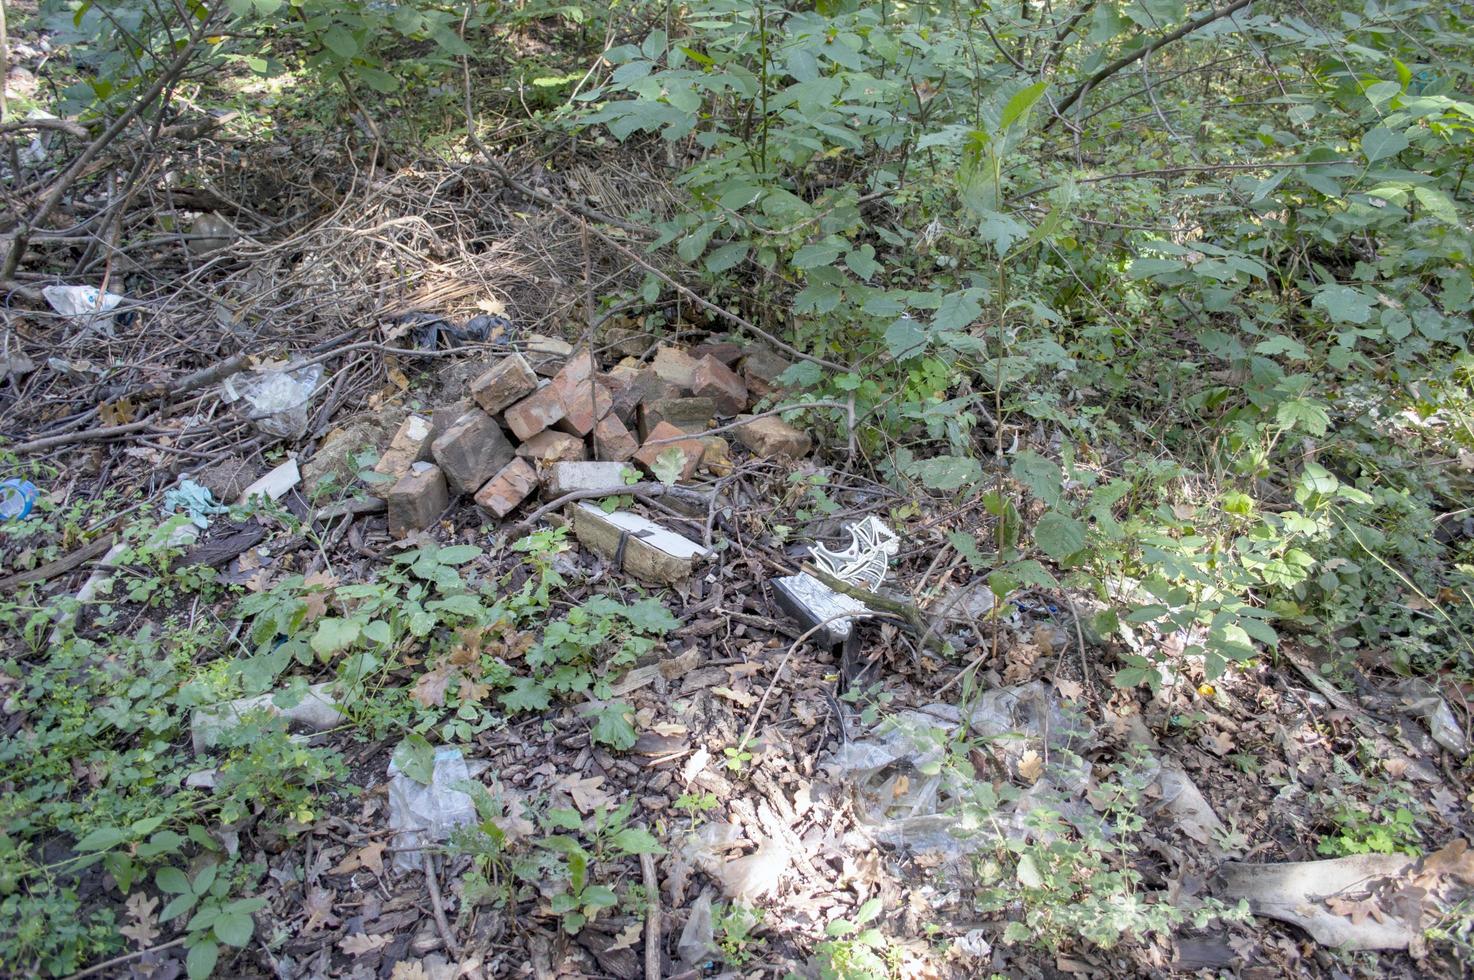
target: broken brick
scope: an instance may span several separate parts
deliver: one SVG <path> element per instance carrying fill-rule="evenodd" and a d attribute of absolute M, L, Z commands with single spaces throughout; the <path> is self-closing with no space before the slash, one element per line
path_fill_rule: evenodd
<path fill-rule="evenodd" d="M 674 450 L 679 454 L 681 467 L 678 480 L 689 480 L 695 473 L 700 464 L 705 449 L 700 440 L 688 437 L 687 433 L 668 422 L 663 421 L 650 431 L 645 443 L 637 452 L 634 458 L 651 473 L 655 474 L 655 463 L 664 455 Z"/>
<path fill-rule="evenodd" d="M 707 355 L 699 360 L 693 376 L 692 392 L 699 397 L 709 397 L 714 401 L 717 413 L 728 418 L 747 409 L 748 390 L 742 379 L 713 356 Z"/>
<path fill-rule="evenodd" d="M 581 437 L 586 436 L 593 430 L 599 420 L 608 415 L 612 407 L 612 398 L 608 389 L 604 385 L 587 378 L 575 385 L 564 397 L 564 417 L 555 425 L 561 430 Z M 555 379 L 554 387 L 558 387 Z"/>
<path fill-rule="evenodd" d="M 569 434 L 552 430 L 545 430 L 528 439 L 515 450 L 517 455 L 545 465 L 556 462 L 582 460 L 586 458 L 586 452 L 583 440 Z"/>
<path fill-rule="evenodd" d="M 458 493 L 473 493 L 514 458 L 514 451 L 495 419 L 478 409 L 471 409 L 432 444 L 432 454 L 442 470 L 451 489 Z"/>
<path fill-rule="evenodd" d="M 372 495 L 386 499 L 391 487 L 408 472 L 412 464 L 429 456 L 431 424 L 427 418 L 412 414 L 405 419 L 373 469 L 379 478 L 371 482 L 370 491 Z"/>
<path fill-rule="evenodd" d="M 730 341 L 708 341 L 694 347 L 691 353 L 693 357 L 699 359 L 705 356 L 711 356 L 730 369 L 742 358 L 744 351 L 738 344 Z"/>
<path fill-rule="evenodd" d="M 768 397 L 782 390 L 783 386 L 778 381 L 779 377 L 792 367 L 792 363 L 771 351 L 759 348 L 748 353 L 741 362 L 740 367 L 742 376 L 751 396 L 756 399 Z"/>
<path fill-rule="evenodd" d="M 502 359 L 493 367 L 471 382 L 471 395 L 483 410 L 491 414 L 497 413 L 537 390 L 538 379 L 532 368 L 520 354 L 513 354 Z"/>
<path fill-rule="evenodd" d="M 667 346 L 661 346 L 656 352 L 651 366 L 659 377 L 676 385 L 684 391 L 689 391 L 692 386 L 692 378 L 698 362 L 686 352 Z"/>
<path fill-rule="evenodd" d="M 662 399 L 680 397 L 682 392 L 679 387 L 659 377 L 652 368 L 626 364 L 620 364 L 606 374 L 600 374 L 599 379 L 610 390 L 613 397 L 613 410 L 627 426 L 636 423 L 638 406 Z"/>
<path fill-rule="evenodd" d="M 561 420 L 565 413 L 564 405 L 554 385 L 549 383 L 504 411 L 505 422 L 519 440 L 525 441 Z"/>
<path fill-rule="evenodd" d="M 620 461 L 630 459 L 638 449 L 638 442 L 625 425 L 615 414 L 611 413 L 599 421 L 592 432 L 596 454 L 600 459 Z"/>
<path fill-rule="evenodd" d="M 387 517 L 389 533 L 396 538 L 402 538 L 411 532 L 430 527 L 447 508 L 449 501 L 448 489 L 443 471 L 433 463 L 417 462 L 387 492 Z"/>
<path fill-rule="evenodd" d="M 797 458 L 807 455 L 813 445 L 810 436 L 774 415 L 741 422 L 734 431 L 737 440 L 759 457 L 782 456 Z"/>
<path fill-rule="evenodd" d="M 528 334 L 522 344 L 522 353 L 537 374 L 547 377 L 553 376 L 563 367 L 573 351 L 572 346 L 565 341 L 538 334 Z"/>
<path fill-rule="evenodd" d="M 662 422 L 668 423 L 689 434 L 698 434 L 706 430 L 716 415 L 716 405 L 713 399 L 706 397 L 661 398 L 641 405 L 639 413 L 639 428 L 643 438 L 649 438 L 649 433 Z"/>
<path fill-rule="evenodd" d="M 517 458 L 502 469 L 477 492 L 474 498 L 476 504 L 499 518 L 504 518 L 527 498 L 538 486 L 537 472 L 525 459 Z"/>

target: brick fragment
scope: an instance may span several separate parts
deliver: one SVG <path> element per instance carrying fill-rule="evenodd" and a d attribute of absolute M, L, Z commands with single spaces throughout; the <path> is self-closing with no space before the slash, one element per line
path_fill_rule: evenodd
<path fill-rule="evenodd" d="M 381 478 L 370 482 L 370 494 L 385 499 L 395 483 L 408 472 L 412 464 L 429 456 L 431 424 L 429 419 L 414 414 L 407 416 L 372 470 Z"/>
<path fill-rule="evenodd" d="M 472 409 L 466 413 L 442 435 L 432 443 L 432 455 L 442 470 L 451 489 L 458 493 L 474 493 L 502 468 L 514 458 L 514 451 L 495 419 L 478 409 Z"/>
<path fill-rule="evenodd" d="M 538 486 L 537 472 L 525 459 L 517 458 L 502 469 L 477 492 L 474 498 L 476 504 L 499 518 L 504 518 L 527 498 Z"/>
<path fill-rule="evenodd" d="M 622 461 L 630 459 L 640 446 L 634 436 L 616 414 L 611 413 L 599 421 L 592 432 L 597 456 L 604 460 Z"/>
<path fill-rule="evenodd" d="M 497 364 L 474 380 L 471 385 L 471 395 L 483 410 L 490 414 L 496 414 L 535 391 L 538 383 L 537 376 L 524 357 L 515 353 L 500 360 Z"/>
<path fill-rule="evenodd" d="M 707 436 L 700 439 L 704 448 L 701 466 L 703 470 L 715 476 L 726 476 L 732 472 L 732 462 L 730 456 L 730 446 L 726 440 L 718 436 Z"/>
<path fill-rule="evenodd" d="M 783 386 L 778 382 L 778 378 L 793 366 L 791 362 L 769 350 L 758 348 L 747 353 L 740 364 L 741 374 L 752 398 L 757 399 L 768 397 L 782 390 Z"/>
<path fill-rule="evenodd" d="M 676 385 L 685 391 L 689 391 L 692 386 L 692 377 L 695 371 L 697 362 L 691 355 L 681 350 L 666 346 L 661 346 L 657 350 L 651 366 L 659 377 Z"/>
<path fill-rule="evenodd" d="M 608 415 L 612 407 L 612 397 L 607 387 L 587 377 L 574 386 L 564 397 L 564 417 L 555 425 L 561 430 L 580 437 L 587 436 L 594 428 L 599 420 Z"/>
<path fill-rule="evenodd" d="M 662 421 L 650 431 L 645 443 L 633 457 L 653 475 L 656 462 L 664 455 L 674 450 L 679 454 L 681 467 L 678 479 L 684 481 L 692 477 L 700 464 L 705 448 L 699 439 L 686 438 L 687 433 L 668 422 Z"/>
<path fill-rule="evenodd" d="M 417 462 L 389 490 L 387 496 L 387 511 L 388 529 L 395 538 L 402 538 L 412 532 L 430 527 L 448 506 L 449 496 L 445 477 L 442 470 L 433 463 Z"/>
<path fill-rule="evenodd" d="M 561 420 L 565 413 L 564 405 L 555 387 L 550 383 L 506 409 L 503 416 L 508 426 L 519 440 L 525 441 Z"/>
<path fill-rule="evenodd" d="M 648 438 L 653 429 L 664 421 L 689 434 L 698 434 L 706 430 L 716 414 L 716 403 L 709 397 L 660 398 L 643 404 L 639 412 L 641 438 Z"/>
<path fill-rule="evenodd" d="M 746 410 L 748 399 L 747 386 L 739 376 L 713 356 L 707 355 L 700 359 L 693 374 L 692 392 L 699 397 L 709 397 L 714 401 L 717 413 L 723 416 L 730 417 Z"/>
<path fill-rule="evenodd" d="M 613 397 L 613 410 L 627 426 L 634 425 L 637 419 L 637 411 L 640 405 L 666 398 L 681 397 L 682 391 L 678 386 L 663 379 L 650 367 L 622 363 L 606 374 L 600 374 L 599 379 L 610 390 Z"/>
<path fill-rule="evenodd" d="M 552 430 L 544 430 L 520 445 L 515 451 L 518 456 L 546 465 L 554 462 L 584 460 L 587 454 L 583 440 L 569 434 Z"/>
<path fill-rule="evenodd" d="M 777 456 L 800 457 L 807 455 L 813 445 L 809 435 L 775 416 L 769 416 L 748 421 L 734 429 L 735 438 L 759 457 Z"/>
<path fill-rule="evenodd" d="M 692 356 L 699 359 L 704 356 L 712 356 L 724 365 L 730 368 L 737 364 L 744 354 L 744 349 L 732 341 L 709 341 L 693 347 Z"/>

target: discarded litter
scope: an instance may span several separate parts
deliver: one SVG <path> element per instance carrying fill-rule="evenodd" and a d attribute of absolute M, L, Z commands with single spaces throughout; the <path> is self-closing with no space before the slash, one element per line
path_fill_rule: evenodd
<path fill-rule="evenodd" d="M 287 691 L 277 691 L 194 709 L 191 718 L 192 746 L 196 754 L 201 754 L 216 744 L 224 733 L 238 726 L 242 718 L 256 711 L 285 718 L 290 728 L 315 733 L 326 731 L 341 724 L 343 716 L 333 692 L 333 681 L 309 686 L 294 703 L 284 707 L 276 702 L 287 700 Z"/>
<path fill-rule="evenodd" d="M 207 528 L 209 524 L 209 516 L 227 512 L 228 508 L 218 503 L 208 489 L 190 479 L 180 480 L 178 487 L 165 492 L 162 507 L 163 512 L 167 514 L 182 511 L 186 513 L 193 525 L 202 529 Z"/>
<path fill-rule="evenodd" d="M 807 573 L 773 579 L 772 583 L 777 604 L 790 616 L 798 621 L 804 632 L 814 631 L 813 640 L 831 647 L 837 646 L 848 638 L 856 621 L 870 615 L 870 611 L 862 602 L 842 593 L 837 592 Z"/>
<path fill-rule="evenodd" d="M 399 318 L 399 322 L 413 323 L 411 338 L 416 348 L 428 351 L 453 348 L 469 343 L 487 343 L 506 344 L 514 340 L 511 321 L 503 317 L 483 314 L 473 317 L 460 327 L 443 317 L 427 313 L 413 313 Z"/>
<path fill-rule="evenodd" d="M 1226 863 L 1221 867 L 1215 895 L 1228 902 L 1246 900 L 1255 914 L 1298 925 L 1323 946 L 1352 950 L 1373 949 L 1404 949 L 1422 932 L 1418 922 L 1409 923 L 1392 909 L 1378 908 L 1378 888 L 1390 884 L 1395 893 L 1398 881 L 1414 863 L 1412 857 L 1396 854 L 1366 854 L 1319 861 L 1270 864 Z"/>
<path fill-rule="evenodd" d="M 847 529 L 852 538 L 850 546 L 838 551 L 832 551 L 822 545 L 815 545 L 812 550 L 813 558 L 830 574 L 848 583 L 874 591 L 884 582 L 889 570 L 889 558 L 899 553 L 899 539 L 895 532 L 872 514 L 863 521 L 852 524 Z"/>
<path fill-rule="evenodd" d="M 683 962 L 692 969 L 701 969 L 718 950 L 715 939 L 711 892 L 707 890 L 702 892 L 689 909 L 686 923 L 677 942 L 677 952 Z"/>
<path fill-rule="evenodd" d="M 125 297 L 112 293 L 103 293 L 91 286 L 75 286 L 53 285 L 42 288 L 43 295 L 53 310 L 86 328 L 101 324 L 105 327 L 112 319 L 112 313 Z M 131 314 L 119 315 L 118 324 L 126 326 L 131 320 Z"/>
<path fill-rule="evenodd" d="M 0 482 L 0 521 L 15 519 L 23 519 L 29 515 L 39 495 L 39 489 L 28 480 L 13 478 Z"/>
<path fill-rule="evenodd" d="M 470 779 L 470 773 L 461 751 L 450 747 L 441 747 L 435 751 L 433 774 L 428 785 L 419 782 L 400 770 L 392 760 L 389 766 L 389 826 L 396 831 L 394 865 L 400 871 L 412 871 L 420 867 L 422 861 L 419 849 L 430 843 L 447 839 L 455 829 L 475 821 L 477 816 L 473 800 L 467 793 L 453 787 Z"/>
<path fill-rule="evenodd" d="M 314 364 L 292 371 L 272 371 L 234 376 L 226 380 L 223 388 L 224 400 L 230 404 L 242 399 L 251 406 L 250 417 L 263 434 L 290 440 L 300 439 L 306 432 L 308 424 L 307 406 L 322 376 L 322 365 Z"/>

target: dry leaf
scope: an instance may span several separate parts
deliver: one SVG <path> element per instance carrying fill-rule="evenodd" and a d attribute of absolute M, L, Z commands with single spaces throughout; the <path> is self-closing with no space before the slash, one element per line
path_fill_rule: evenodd
<path fill-rule="evenodd" d="M 1353 925 L 1360 925 L 1369 916 L 1379 923 L 1385 922 L 1387 917 L 1384 911 L 1380 909 L 1375 898 L 1355 900 L 1333 897 L 1326 900 L 1326 906 L 1334 914 L 1350 918 Z"/>
<path fill-rule="evenodd" d="M 1072 680 L 1062 678 L 1055 681 L 1055 688 L 1062 697 L 1072 702 L 1078 702 L 1084 692 L 1083 685 Z"/>
<path fill-rule="evenodd" d="M 323 572 L 317 572 L 305 577 L 303 587 L 308 590 L 303 597 L 305 608 L 304 622 L 311 623 L 315 621 L 327 611 L 327 592 L 338 585 L 337 576 Z"/>
<path fill-rule="evenodd" d="M 624 949 L 630 948 L 640 939 L 643 928 L 643 923 L 639 921 L 634 921 L 616 935 L 611 945 L 605 952 L 609 953 Z"/>
<path fill-rule="evenodd" d="M 141 891 L 128 896 L 125 904 L 134 923 L 119 929 L 120 934 L 134 941 L 142 948 L 149 947 L 159 935 L 154 912 L 160 901 L 157 897 L 150 897 Z"/>
<path fill-rule="evenodd" d="M 686 725 L 674 723 L 657 723 L 649 726 L 649 730 L 657 734 L 668 737 L 674 737 L 687 734 L 688 730 Z"/>
<path fill-rule="evenodd" d="M 754 676 L 762 670 L 762 664 L 749 662 L 725 666 L 725 668 L 729 675 L 729 680 L 733 682 Z"/>
<path fill-rule="evenodd" d="M 1031 749 L 1024 752 L 1017 765 L 1019 776 L 1031 784 L 1037 782 L 1043 772 L 1044 764 L 1042 757 L 1036 751 Z"/>
<path fill-rule="evenodd" d="M 335 875 L 349 874 L 361 868 L 365 868 L 377 874 L 383 872 L 383 855 L 386 845 L 381 842 L 374 842 L 348 855 L 328 872 Z"/>
<path fill-rule="evenodd" d="M 743 707 L 750 707 L 757 702 L 757 697 L 749 693 L 734 691 L 726 687 L 713 687 L 712 692 L 734 702 Z"/>
<path fill-rule="evenodd" d="M 336 895 L 332 890 L 314 886 L 309 891 L 303 903 L 303 909 L 307 914 L 308 918 L 302 929 L 302 933 L 309 933 L 322 928 L 331 928 L 339 924 L 339 920 L 332 911 Z"/>
<path fill-rule="evenodd" d="M 263 568 L 253 573 L 244 580 L 243 585 L 249 590 L 256 593 L 264 592 L 267 588 L 269 583 L 270 570 Z"/>
<path fill-rule="evenodd" d="M 462 702 L 479 703 L 491 692 L 490 684 L 475 682 L 462 676 L 459 691 L 459 697 Z"/>
<path fill-rule="evenodd" d="M 444 706 L 447 688 L 452 676 L 451 667 L 447 664 L 443 664 L 433 670 L 425 673 L 418 679 L 410 693 L 410 697 L 426 707 Z"/>
<path fill-rule="evenodd" d="M 109 426 L 127 424 L 134 420 L 135 412 L 135 407 L 130 400 L 124 398 L 113 402 L 104 402 L 99 405 L 99 415 L 104 424 Z"/>
<path fill-rule="evenodd" d="M 1423 862 L 1422 875 L 1452 876 L 1466 883 L 1474 883 L 1474 852 L 1463 838 L 1456 838 L 1442 849 L 1428 856 Z"/>
<path fill-rule="evenodd" d="M 603 776 L 580 778 L 576 776 L 568 776 L 560 783 L 569 793 L 576 807 L 585 814 L 591 813 L 596 807 L 612 802 L 613 797 L 607 792 L 601 789 L 600 785 L 604 780 Z"/>
<path fill-rule="evenodd" d="M 416 961 L 401 960 L 395 964 L 389 980 L 429 980 L 429 976 L 424 967 Z"/>
<path fill-rule="evenodd" d="M 702 772 L 710 760 L 712 754 L 704 747 L 696 750 L 694 754 L 689 758 L 683 767 L 681 773 L 683 788 L 688 788 L 691 784 Z"/>
<path fill-rule="evenodd" d="M 376 951 L 387 945 L 392 941 L 392 937 L 388 935 L 371 935 L 361 933 L 346 937 L 338 943 L 340 949 L 345 953 L 355 957 Z"/>
<path fill-rule="evenodd" d="M 1221 757 L 1226 755 L 1234 749 L 1234 742 L 1230 733 L 1221 731 L 1213 735 L 1203 738 L 1203 745 L 1211 752 Z"/>

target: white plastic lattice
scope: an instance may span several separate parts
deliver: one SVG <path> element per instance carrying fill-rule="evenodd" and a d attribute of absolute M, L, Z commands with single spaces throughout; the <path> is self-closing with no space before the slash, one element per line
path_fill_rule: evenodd
<path fill-rule="evenodd" d="M 821 545 L 815 545 L 812 550 L 813 557 L 825 571 L 851 584 L 874 591 L 884 582 L 889 570 L 889 558 L 899 553 L 899 539 L 896 533 L 873 515 L 847 528 L 853 539 L 849 547 L 839 551 L 832 551 Z"/>

